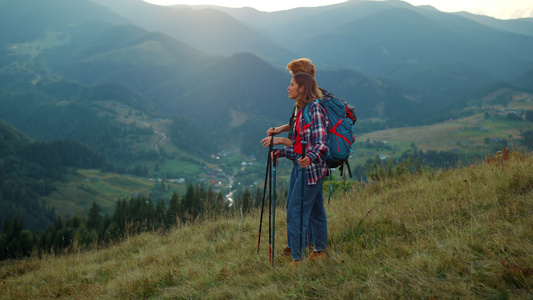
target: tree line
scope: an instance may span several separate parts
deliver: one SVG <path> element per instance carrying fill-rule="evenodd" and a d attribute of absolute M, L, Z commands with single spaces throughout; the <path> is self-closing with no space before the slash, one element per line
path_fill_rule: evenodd
<path fill-rule="evenodd" d="M 5 220 L 3 231 L 0 235 L 0 260 L 11 259 L 46 254 L 60 254 L 70 251 L 104 247 L 128 237 L 145 232 L 165 232 L 181 223 L 192 222 L 237 214 L 248 214 L 255 207 L 259 207 L 262 202 L 262 193 L 257 189 L 254 196 L 250 189 L 245 189 L 233 199 L 233 203 L 229 203 L 220 192 L 214 192 L 210 186 L 207 190 L 203 185 L 194 186 L 190 184 L 186 192 L 181 198 L 176 191 L 167 203 L 162 199 L 156 201 L 150 197 L 140 196 L 118 199 L 112 214 L 103 214 L 99 205 L 94 201 L 86 216 L 75 216 L 65 221 L 61 216 L 55 216 L 54 222 L 41 232 L 33 232 L 24 228 L 24 223 L 19 219 Z M 285 205 L 279 201 L 280 206 Z"/>

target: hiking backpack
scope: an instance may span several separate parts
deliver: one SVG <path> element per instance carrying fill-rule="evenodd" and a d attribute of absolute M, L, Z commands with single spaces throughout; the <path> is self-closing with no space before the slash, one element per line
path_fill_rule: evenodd
<path fill-rule="evenodd" d="M 354 124 L 357 119 L 354 111 L 355 107 L 352 106 L 325 90 L 321 89 L 323 95 L 322 99 L 318 99 L 315 101 L 325 108 L 327 113 L 329 122 L 328 129 L 328 153 L 325 159 L 328 167 L 330 169 L 339 167 L 341 177 L 342 175 L 345 163 L 351 178 L 352 176 L 348 160 L 352 152 L 351 148 L 355 138 L 353 131 Z M 307 106 L 303 112 L 305 123 L 308 124 L 311 122 Z"/>

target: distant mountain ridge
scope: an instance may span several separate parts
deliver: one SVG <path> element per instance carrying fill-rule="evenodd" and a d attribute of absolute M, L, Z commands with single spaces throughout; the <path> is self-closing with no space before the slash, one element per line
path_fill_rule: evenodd
<path fill-rule="evenodd" d="M 456 36 L 446 41 L 450 47 L 455 47 L 449 42 L 462 43 L 470 39 L 477 40 L 480 46 L 484 43 L 491 43 L 509 51 L 515 51 L 520 58 L 532 61 L 526 47 L 515 47 L 516 43 L 500 43 L 495 37 L 507 39 L 514 38 L 513 33 L 525 34 L 529 36 L 533 35 L 533 24 L 530 19 L 510 20 L 498 20 L 482 16 L 459 14 L 444 13 L 428 6 L 420 6 L 416 7 L 403 1 L 374 1 L 352 0 L 340 4 L 311 8 L 298 8 L 281 12 L 265 13 L 244 9 L 218 8 L 224 11 L 247 24 L 268 33 L 275 40 L 281 40 L 281 44 L 296 52 L 309 47 L 309 44 L 321 44 L 319 36 L 327 36 L 331 34 L 349 33 L 341 38 L 331 40 L 336 41 L 344 39 L 346 43 L 355 42 L 366 43 L 366 39 L 355 40 L 348 35 L 355 30 L 362 32 L 368 31 L 368 36 L 378 32 L 383 35 L 383 41 L 394 40 L 396 32 L 401 32 L 408 37 L 428 40 L 426 36 L 418 37 L 419 31 L 403 27 L 415 25 L 431 34 L 433 41 L 442 38 L 435 30 L 444 30 L 458 34 L 463 35 L 466 40 Z M 375 20 L 373 24 L 369 24 L 365 27 L 365 22 L 356 23 L 360 28 L 350 26 L 352 31 L 344 32 L 343 28 L 354 22 L 365 18 L 369 20 Z M 415 23 L 409 17 L 426 17 L 425 24 Z M 404 16 L 404 20 L 400 20 L 396 23 L 386 24 L 393 18 L 400 18 Z M 425 52 L 413 52 L 414 58 L 421 54 L 429 54 Z M 296 49 L 294 48 L 307 40 L 311 40 Z M 523 39 L 531 46 L 531 39 L 527 38 Z M 407 11 L 417 14 L 406 15 Z M 340 59 L 344 59 L 348 56 L 341 56 Z M 385 30 L 395 30 L 389 33 Z M 385 15 L 380 15 L 388 11 Z"/>
<path fill-rule="evenodd" d="M 353 0 L 338 4 L 309 8 L 299 8 L 283 11 L 267 13 L 248 8 L 237 9 L 212 6 L 190 6 L 180 5 L 165 7 L 155 6 L 154 10 L 165 11 L 165 17 L 156 20 L 162 30 L 176 37 L 191 32 L 197 33 L 194 28 L 206 28 L 204 19 L 189 20 L 188 26 L 177 28 L 173 25 L 184 11 L 194 14 L 215 10 L 222 12 L 236 19 L 243 26 L 258 32 L 265 41 L 273 41 L 295 55 L 284 60 L 274 51 L 260 52 L 261 56 L 282 68 L 290 59 L 297 57 L 311 57 L 319 68 L 346 68 L 374 76 L 396 80 L 413 88 L 430 92 L 436 89 L 440 96 L 454 97 L 465 90 L 481 86 L 495 80 L 511 81 L 533 68 L 533 60 L 528 49 L 533 49 L 533 27 L 529 26 L 528 20 L 492 20 L 480 16 L 444 13 L 429 6 L 415 6 L 402 1 L 376 1 Z M 132 7 L 148 5 L 140 0 L 121 0 L 107 1 L 97 0 L 101 4 L 148 24 L 154 23 L 155 13 L 140 14 L 138 10 L 133 14 Z M 205 50 L 206 43 L 200 40 L 212 41 L 210 30 L 196 35 L 196 40 L 187 39 L 188 43 Z M 229 45 L 241 45 L 230 41 L 234 30 L 228 29 L 221 33 Z M 256 43 L 247 35 L 241 35 L 241 43 Z M 217 18 L 212 20 L 219 30 L 223 23 Z M 223 55 L 228 48 L 216 47 L 222 49 L 218 53 Z M 419 78 L 423 78 L 426 84 L 420 85 Z"/>
<path fill-rule="evenodd" d="M 533 48 L 533 37 L 494 29 L 458 15 L 443 13 L 429 7 L 416 7 L 401 1 L 373 1 L 353 0 L 341 4 L 268 13 L 247 9 L 232 9 L 180 6 L 165 7 L 148 4 L 140 0 L 84 0 L 76 1 L 54 0 L 46 3 L 32 0 L 28 6 L 5 0 L 2 4 L 2 28 L 12 28 L 0 41 L 3 48 L 0 62 L 7 81 L 17 85 L 22 84 L 12 72 L 28 71 L 34 82 L 59 76 L 86 85 L 117 83 L 135 91 L 157 112 L 168 117 L 179 115 L 201 120 L 204 127 L 218 137 L 233 135 L 232 127 L 249 120 L 259 129 L 261 120 L 285 121 L 291 104 L 286 98 L 284 88 L 289 78 L 284 66 L 290 59 L 302 56 L 312 57 L 318 68 L 317 78 L 321 84 L 359 107 L 360 116 L 384 118 L 397 125 L 412 122 L 430 122 L 431 116 L 417 116 L 415 111 L 396 113 L 397 103 L 417 103 L 417 107 L 438 105 L 443 102 L 460 104 L 460 95 L 495 80 L 515 80 L 533 68 L 533 60 L 527 50 Z M 374 95 L 364 92 L 368 102 L 357 103 L 361 90 L 374 90 Z M 347 73 L 354 81 L 347 86 L 339 75 Z M 212 56 L 206 49 L 213 53 L 234 53 L 229 56 Z M 34 22 L 24 27 L 23 18 L 31 18 Z M 38 60 L 41 64 L 30 63 L 26 54 Z M 13 64 L 13 57 L 19 60 L 18 66 Z M 252 46 L 260 48 L 263 52 L 254 50 Z M 42 16 L 53 15 L 52 20 Z M 237 113 L 241 120 L 233 119 Z"/>
<path fill-rule="evenodd" d="M 236 52 L 252 52 L 269 59 L 273 59 L 278 62 L 283 62 L 297 55 L 272 41 L 272 40 L 236 19 L 216 8 L 207 7 L 200 9 L 187 6 L 164 6 L 153 5 L 140 0 L 91 0 L 94 2 L 107 7 L 130 20 L 135 24 L 148 30 L 161 32 L 177 40 L 190 45 L 208 54 L 215 55 L 230 55 Z"/>
<path fill-rule="evenodd" d="M 56 75 L 88 85 L 104 84 L 110 82 L 126 86 L 137 92 L 160 113 L 168 117 L 179 115 L 190 117 L 196 122 L 200 119 L 207 131 L 224 140 L 229 136 L 240 134 L 231 130 L 230 124 L 242 124 L 243 120 L 232 120 L 234 114 L 247 115 L 246 120 L 259 124 L 263 122 L 274 124 L 286 121 L 292 102 L 286 99 L 285 88 L 290 78 L 286 72 L 270 64 L 270 60 L 247 54 L 236 54 L 229 57 L 210 56 L 166 35 L 155 32 L 149 32 L 132 24 L 131 20 L 118 16 L 112 23 L 109 11 L 102 13 L 102 6 L 95 5 L 90 9 L 84 9 L 88 12 L 95 11 L 95 14 L 88 13 L 74 20 L 69 26 L 57 25 L 69 22 L 73 16 L 67 15 L 63 21 L 58 17 L 50 25 L 42 24 L 40 38 L 43 43 L 49 45 L 46 49 L 34 46 L 37 35 L 25 36 L 25 27 L 16 27 L 11 30 L 19 36 L 20 42 L 26 43 L 24 47 L 33 47 L 35 54 L 47 66 L 28 76 L 50 80 Z M 13 57 L 18 57 L 23 65 L 30 66 L 20 51 L 23 45 L 9 46 L 10 40 L 1 41 L 8 50 L 2 60 L 9 64 Z M 60 0 L 55 0 L 45 7 L 35 7 L 41 10 L 29 11 L 30 15 L 65 9 Z M 22 15 L 29 9 L 27 5 L 9 7 L 12 15 Z M 366 111 L 364 104 L 361 109 L 362 115 L 369 115 Z M 13 72 L 14 68 L 6 68 L 3 72 Z M 87 6 L 91 1 L 79 1 Z M 97 15 L 105 17 L 99 23 Z M 7 74 L 11 80 L 18 78 Z M 57 32 L 51 36 L 45 32 Z M 263 130 L 257 129 L 258 137 Z M 345 97 L 349 102 L 351 97 Z"/>
<path fill-rule="evenodd" d="M 427 62 L 435 64 L 444 59 L 446 63 L 468 62 L 499 79 L 507 79 L 517 73 L 523 73 L 533 67 L 533 63 L 528 51 L 533 45 L 533 28 L 527 20 L 491 20 L 481 16 L 444 13 L 426 5 L 417 7 L 402 1 L 376 1 L 354 0 L 339 4 L 310 8 L 298 8 L 285 11 L 266 13 L 247 8 L 237 9 L 212 6 L 176 6 L 162 7 L 145 3 L 140 0 L 118 0 L 108 1 L 96 0 L 102 4 L 147 25 L 154 31 L 154 23 L 158 24 L 158 30 L 211 53 L 228 54 L 229 47 L 234 47 L 234 51 L 251 51 L 282 65 L 291 57 L 280 60 L 279 52 L 263 47 L 267 51 L 259 52 L 246 44 L 257 44 L 256 38 L 243 33 L 247 30 L 255 31 L 262 42 L 274 43 L 286 49 L 294 57 L 314 57 L 318 65 L 346 67 L 379 76 L 391 77 L 389 68 L 373 66 L 385 57 L 366 56 L 386 51 L 392 54 L 408 50 L 412 56 L 407 61 L 402 57 L 386 57 L 382 64 L 403 65 L 411 69 L 410 61 L 425 56 Z M 183 18 L 183 14 L 198 16 L 214 10 L 222 12 L 208 21 L 201 17 Z M 146 6 L 148 13 L 133 12 L 132 7 Z M 327 52 L 314 49 L 325 44 L 333 47 Z M 338 48 L 356 50 L 348 53 L 335 53 Z M 156 10 L 165 12 L 164 17 L 156 18 Z M 219 46 L 214 50 L 210 43 L 216 40 Z M 176 22 L 185 22 L 187 26 L 175 27 Z M 433 41 L 429 48 L 423 47 L 428 41 Z M 196 39 L 184 38 L 188 34 L 194 35 Z M 401 44 L 387 43 L 391 41 L 401 41 Z M 232 22 L 227 21 L 230 16 L 236 20 Z M 489 69 L 495 62 L 501 64 Z M 238 42 L 233 38 L 238 32 Z M 411 48 L 401 49 L 411 43 Z M 228 22 L 235 25 L 227 27 Z M 216 32 L 217 39 L 211 35 Z M 510 67 L 506 63 L 514 62 Z M 220 33 L 220 28 L 227 28 Z M 493 56 L 486 56 L 487 51 Z"/>
<path fill-rule="evenodd" d="M 473 14 L 465 12 L 458 13 L 458 15 L 471 19 L 481 24 L 502 30 L 526 35 L 533 36 L 533 18 L 527 18 L 506 20 L 502 20 L 491 17 Z"/>
<path fill-rule="evenodd" d="M 496 80 L 515 80 L 533 68 L 528 49 L 533 46 L 533 37 L 496 30 L 458 15 L 442 13 L 432 8 L 416 7 L 401 1 L 373 1 L 353 0 L 342 4 L 269 13 L 260 12 L 250 9 L 232 9 L 180 6 L 165 7 L 148 4 L 140 0 L 82 0 L 76 1 L 54 0 L 46 3 L 30 0 L 31 6 L 6 0 L 1 2 L 4 32 L 10 32 L 1 38 L 2 52 L 0 63 L 6 82 L 13 86 L 27 86 L 12 73 L 25 70 L 33 82 L 58 80 L 56 76 L 89 86 L 113 82 L 126 87 L 139 94 L 146 107 L 152 107 L 154 112 L 169 117 L 177 115 L 190 118 L 222 141 L 232 136 L 240 136 L 238 127 L 247 121 L 260 137 L 260 124 L 285 122 L 292 103 L 286 99 L 285 90 L 289 77 L 284 67 L 289 60 L 301 56 L 312 57 L 318 68 L 317 76 L 320 84 L 357 106 L 362 118 L 384 118 L 393 126 L 433 122 L 435 117 L 421 112 L 425 110 L 440 111 L 438 107 L 460 105 L 463 101 L 461 95 Z M 220 54 L 236 52 L 229 56 L 212 56 L 206 50 Z M 31 18 L 35 23 L 24 26 L 23 18 Z M 251 47 L 255 44 L 264 52 L 255 52 Z M 42 16 L 53 15 L 53 20 Z M 158 29 L 168 34 L 152 31 Z"/>

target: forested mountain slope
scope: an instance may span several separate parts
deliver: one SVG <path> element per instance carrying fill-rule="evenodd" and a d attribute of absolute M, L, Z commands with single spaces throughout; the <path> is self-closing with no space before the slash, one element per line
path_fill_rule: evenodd
<path fill-rule="evenodd" d="M 53 221 L 55 214 L 53 208 L 40 200 L 40 196 L 45 196 L 55 189 L 55 182 L 62 180 L 70 168 L 104 168 L 107 162 L 104 157 L 81 143 L 70 140 L 59 140 L 47 143 L 32 141 L 19 131 L 0 120 L 0 183 L 0 208 L 0 223 L 4 226 L 4 221 L 16 219 L 23 222 L 27 229 L 34 230 L 40 230 Z"/>

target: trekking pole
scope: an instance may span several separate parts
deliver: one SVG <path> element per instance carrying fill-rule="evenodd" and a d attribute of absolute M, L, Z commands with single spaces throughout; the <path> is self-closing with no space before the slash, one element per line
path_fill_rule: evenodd
<path fill-rule="evenodd" d="M 273 206 L 272 222 L 273 226 L 272 227 L 272 249 L 274 249 L 271 253 L 271 258 L 272 266 L 274 265 L 275 239 L 275 220 L 276 200 L 276 173 L 277 161 L 277 157 L 275 154 L 272 161 L 273 185 L 273 198 L 272 196 L 273 201 L 272 208 Z"/>
<path fill-rule="evenodd" d="M 271 145 L 270 143 L 267 159 L 267 163 L 265 175 L 264 185 L 263 196 L 262 200 L 260 218 L 259 231 L 258 238 L 257 253 L 259 253 L 261 236 L 262 228 L 262 224 L 264 207 L 265 199 L 267 184 L 268 177 L 271 165 L 271 156 L 273 137 L 271 140 Z"/>
<path fill-rule="evenodd" d="M 303 217 L 304 197 L 305 176 L 305 173 L 304 168 L 300 166 L 301 170 L 301 203 L 300 224 L 300 255 L 301 253 L 300 258 L 302 258 L 304 254 L 303 239 Z M 305 158 L 306 154 L 306 148 L 307 142 L 303 141 L 302 142 L 302 159 Z"/>
<path fill-rule="evenodd" d="M 272 162 L 273 164 L 271 155 L 270 157 L 271 159 L 270 163 L 270 167 L 269 188 L 269 238 L 269 259 L 271 262 L 272 256 Z M 273 141 L 273 137 L 272 135 L 270 146 L 270 153 L 272 153 L 273 149 L 272 150 Z"/>

